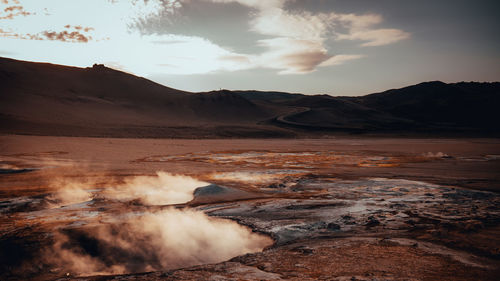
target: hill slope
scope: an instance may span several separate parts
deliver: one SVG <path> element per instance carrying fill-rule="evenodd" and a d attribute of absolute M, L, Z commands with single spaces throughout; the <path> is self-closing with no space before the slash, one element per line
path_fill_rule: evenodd
<path fill-rule="evenodd" d="M 210 136 L 215 127 L 243 127 L 258 131 L 267 129 L 255 127 L 258 121 L 271 117 L 272 114 L 248 100 L 234 93 L 227 91 L 199 94 L 185 92 L 163 86 L 148 80 L 98 65 L 91 68 L 80 68 L 40 63 L 25 62 L 0 58 L 0 112 L 1 132 L 68 135 L 83 136 L 89 135 L 132 136 L 184 136 L 189 137 Z M 182 128 L 196 128 L 200 131 L 183 132 Z"/>
<path fill-rule="evenodd" d="M 386 112 L 402 118 L 413 120 L 424 127 L 428 126 L 432 127 L 472 129 L 499 129 L 498 118 L 499 120 L 498 108 L 500 105 L 500 83 L 460 83 L 448 84 L 438 81 L 427 82 L 399 89 L 391 90 L 376 94 L 369 95 L 358 99 L 359 103 L 374 109 Z"/>
<path fill-rule="evenodd" d="M 98 65 L 88 68 L 80 68 L 0 58 L 0 133 L 85 136 L 144 137 L 186 137 L 190 138 L 225 137 L 267 137 L 312 136 L 333 133 L 421 133 L 438 135 L 444 133 L 485 135 L 500 134 L 497 109 L 500 105 L 500 83 L 463 83 L 447 84 L 435 81 L 360 97 L 334 97 L 326 95 L 311 96 L 278 92 L 246 91 L 218 91 L 203 93 L 190 93 L 166 87 L 143 78 Z"/>
<path fill-rule="evenodd" d="M 312 130 L 358 132 L 430 134 L 436 135 L 448 133 L 470 135 L 496 135 L 500 134 L 500 128 L 498 108 L 500 108 L 500 82 L 490 83 L 465 82 L 449 84 L 437 81 L 433 81 L 360 97 L 332 97 L 327 95 L 305 96 L 278 102 L 282 105 L 301 107 L 296 113 L 282 116 L 276 119 L 277 124 Z M 269 103 L 277 103 L 270 99 Z"/>

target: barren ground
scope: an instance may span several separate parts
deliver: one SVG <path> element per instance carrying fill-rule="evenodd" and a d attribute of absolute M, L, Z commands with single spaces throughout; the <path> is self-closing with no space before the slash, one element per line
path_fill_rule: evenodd
<path fill-rule="evenodd" d="M 23 279 L 46 280 L 65 278 L 136 280 L 482 280 L 497 280 L 500 273 L 500 139 L 331 138 L 327 139 L 236 139 L 196 140 L 83 138 L 3 135 L 0 139 L 0 248 L 0 279 Z M 194 247 L 198 259 L 164 263 L 170 256 L 159 255 L 159 251 L 184 251 L 153 243 L 156 229 L 148 230 L 143 238 L 124 236 L 119 229 L 135 222 L 128 218 L 171 213 L 173 209 L 208 214 L 207 227 L 214 221 L 236 222 L 251 234 L 244 234 L 256 247 L 242 250 L 245 255 L 223 255 L 231 252 L 220 251 L 231 241 L 224 233 L 199 241 L 204 248 L 215 249 L 207 254 Z M 144 175 L 154 179 L 158 171 L 189 176 L 212 185 L 194 190 L 192 201 L 164 204 L 149 204 L 144 199 L 109 197 L 106 193 Z M 67 250 L 99 263 L 99 272 L 78 271 L 64 263 L 55 264 L 44 259 L 49 249 L 55 257 Z M 70 183 L 80 185 L 69 192 L 83 191 L 92 197 L 63 204 L 53 196 Z M 88 235 L 96 229 L 124 240 L 127 246 Z M 147 251 L 132 254 L 129 250 L 138 240 Z M 57 248 L 53 247 L 62 232 L 68 240 Z M 200 223 L 198 233 L 209 233 Z M 118 189 L 121 196 L 133 189 Z M 121 258 L 109 257 L 120 251 Z M 118 271 L 115 262 L 123 266 Z"/>

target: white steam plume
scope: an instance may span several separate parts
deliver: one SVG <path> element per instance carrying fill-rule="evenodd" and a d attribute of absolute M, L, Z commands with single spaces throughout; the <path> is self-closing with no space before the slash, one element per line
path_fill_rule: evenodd
<path fill-rule="evenodd" d="M 259 251 L 273 243 L 271 239 L 263 235 L 252 233 L 251 230 L 232 221 L 208 217 L 204 212 L 185 209 L 179 210 L 171 208 L 157 213 L 150 213 L 137 217 L 133 217 L 118 224 L 104 224 L 97 227 L 74 231 L 69 231 L 59 236 L 57 241 L 46 258 L 46 262 L 78 275 L 111 274 L 118 274 L 170 269 L 200 264 L 220 262 L 242 254 Z"/>

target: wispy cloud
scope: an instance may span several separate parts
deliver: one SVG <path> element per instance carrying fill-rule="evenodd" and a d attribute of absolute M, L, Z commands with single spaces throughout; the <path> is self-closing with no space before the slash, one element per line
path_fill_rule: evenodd
<path fill-rule="evenodd" d="M 259 9 L 266 9 L 271 8 L 282 7 L 286 0 L 207 0 L 205 1 L 210 1 L 216 3 L 238 3 L 247 6 Z M 185 0 L 182 2 L 189 2 L 189 0 Z"/>
<path fill-rule="evenodd" d="M 344 15 L 338 15 L 337 17 L 341 24 L 342 24 L 348 28 L 348 33 L 338 33 L 336 37 L 337 40 L 355 40 L 366 41 L 360 45 L 362 46 L 379 46 L 391 44 L 411 37 L 409 33 L 398 29 L 378 29 L 373 27 L 384 21 L 380 15 L 367 14 L 369 15 L 342 14 Z"/>
<path fill-rule="evenodd" d="M 4 37 L 16 39 L 29 40 L 52 40 L 66 42 L 76 42 L 85 43 L 92 39 L 92 37 L 86 34 L 84 34 L 93 28 L 83 28 L 78 26 L 74 28 L 74 30 L 63 30 L 59 32 L 46 30 L 34 34 L 28 33 L 18 33 L 1 29 L 0 30 L 0 37 Z M 71 27 L 70 25 L 66 25 L 65 28 L 70 29 Z"/>
<path fill-rule="evenodd" d="M 95 29 L 91 27 L 73 26 L 68 24 L 63 27 L 67 30 L 56 32 L 58 31 L 44 31 L 40 34 L 43 36 L 38 36 L 39 40 L 45 40 L 43 39 L 52 40 L 56 40 L 66 42 L 75 42 L 86 43 L 90 40 L 92 40 L 92 36 L 87 34 Z"/>
<path fill-rule="evenodd" d="M 22 16 L 26 16 L 31 15 L 31 13 L 26 11 L 23 6 L 21 6 L 19 1 L 15 0 L 7 1 L 9 0 L 1 0 L 0 3 L 4 5 L 0 7 L 0 20 L 7 19 L 14 19 L 15 17 Z"/>
<path fill-rule="evenodd" d="M 336 55 L 324 61 L 318 66 L 329 66 L 340 65 L 348 61 L 353 60 L 359 59 L 364 57 L 364 55 Z"/>

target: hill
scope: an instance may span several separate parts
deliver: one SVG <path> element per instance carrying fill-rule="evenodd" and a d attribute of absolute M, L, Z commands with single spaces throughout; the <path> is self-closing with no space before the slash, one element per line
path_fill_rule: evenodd
<path fill-rule="evenodd" d="M 230 134 L 225 130 L 234 131 L 236 135 L 248 133 L 276 134 L 268 129 L 255 125 L 261 120 L 272 117 L 273 113 L 269 112 L 237 94 L 227 91 L 195 94 L 166 87 L 143 78 L 108 68 L 102 65 L 95 65 L 90 68 L 80 68 L 41 63 L 24 62 L 10 59 L 0 58 L 0 132 L 28 134 L 84 136 L 161 137 L 209 137 Z"/>
<path fill-rule="evenodd" d="M 307 95 L 276 92 L 222 90 L 202 93 L 191 93 L 170 88 L 136 76 L 99 65 L 87 68 L 81 68 L 0 58 L 0 133 L 77 136 L 210 138 L 215 137 L 276 137 L 313 136 L 342 133 L 397 134 L 421 134 L 498 135 L 500 131 L 497 109 L 500 105 L 500 83 L 462 83 L 447 84 L 439 81 L 429 82 L 359 97 L 334 97 L 326 95 Z"/>

